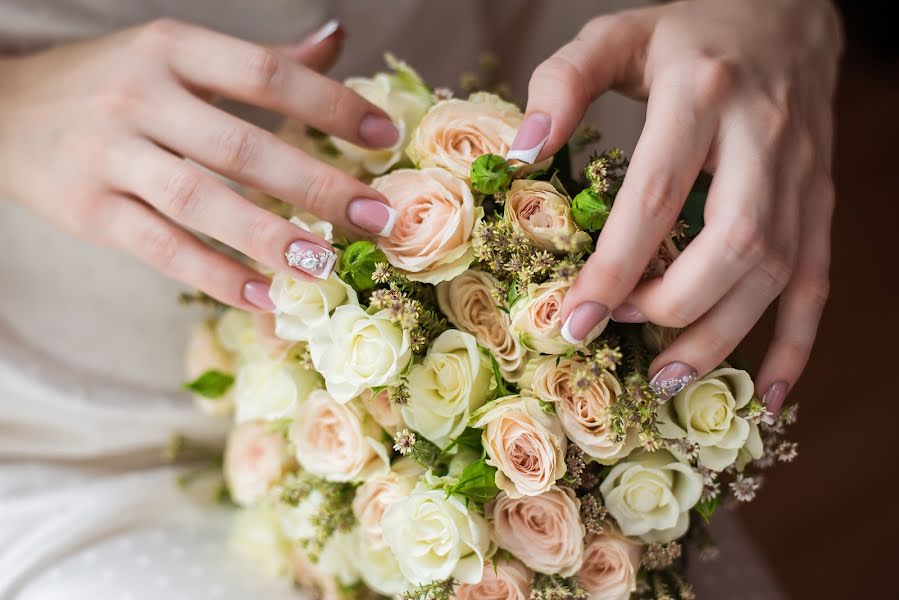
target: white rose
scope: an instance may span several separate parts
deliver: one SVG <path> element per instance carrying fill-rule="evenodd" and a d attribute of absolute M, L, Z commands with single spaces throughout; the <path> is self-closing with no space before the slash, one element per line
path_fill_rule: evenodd
<path fill-rule="evenodd" d="M 387 317 L 384 311 L 371 316 L 358 306 L 344 305 L 337 308 L 331 318 L 329 326 L 323 334 L 310 342 L 309 348 L 314 366 L 325 380 L 328 391 L 339 402 L 345 403 L 361 393 L 364 389 L 390 385 L 407 366 L 412 356 L 409 333 Z"/>
<path fill-rule="evenodd" d="M 324 572 L 333 576 L 340 585 L 346 587 L 352 586 L 360 581 L 361 575 L 359 569 L 358 557 L 361 546 L 361 540 L 358 528 L 354 528 L 347 532 L 336 531 L 328 539 L 321 551 L 317 563 L 318 567 Z"/>
<path fill-rule="evenodd" d="M 294 416 L 297 407 L 312 391 L 321 387 L 321 382 L 317 374 L 295 361 L 283 361 L 259 360 L 241 366 L 238 370 L 234 385 L 234 393 L 236 410 L 235 419 L 237 423 L 260 419 L 265 420 L 274 420 Z"/>
<path fill-rule="evenodd" d="M 285 536 L 292 541 L 305 541 L 315 539 L 317 531 L 312 521 L 322 508 L 325 498 L 318 489 L 313 489 L 308 495 L 295 505 L 281 503 L 277 505 L 277 516 L 282 530 Z"/>
<path fill-rule="evenodd" d="M 381 547 L 385 545 L 381 524 L 381 518 L 388 507 L 395 502 L 407 497 L 414 489 L 419 476 L 423 473 L 423 468 L 409 459 L 404 458 L 397 461 L 392 466 L 390 472 L 368 480 L 357 489 L 352 504 L 353 511 L 360 524 L 367 545 L 373 547 Z"/>
<path fill-rule="evenodd" d="M 517 337 L 526 348 L 544 354 L 563 354 L 588 344 L 601 334 L 608 322 L 609 316 L 593 328 L 579 345 L 574 345 L 565 340 L 562 336 L 561 306 L 565 295 L 570 288 L 572 282 L 559 280 L 529 286 L 527 294 L 515 301 L 510 310 L 511 321 L 510 332 Z"/>
<path fill-rule="evenodd" d="M 247 422 L 237 426 L 230 432 L 224 456 L 224 473 L 231 496 L 237 504 L 247 506 L 260 500 L 281 477 L 290 462 L 284 438 L 280 433 L 272 432 L 266 422 Z"/>
<path fill-rule="evenodd" d="M 472 335 L 451 328 L 439 335 L 431 345 L 422 363 L 412 367 L 408 376 L 409 403 L 401 407 L 401 413 L 407 425 L 438 446 L 445 447 L 466 428 L 470 415 L 487 400 L 492 380 L 492 372 L 489 360 L 481 351 Z"/>
<path fill-rule="evenodd" d="M 192 328 L 185 351 L 185 372 L 188 381 L 194 381 L 208 371 L 213 370 L 227 374 L 233 374 L 235 367 L 234 355 L 223 346 L 216 333 L 216 322 L 203 321 Z M 211 415 L 222 416 L 230 414 L 233 409 L 233 385 L 220 398 L 208 398 L 198 394 L 194 394 L 194 399 L 204 412 Z"/>
<path fill-rule="evenodd" d="M 290 545 L 281 533 L 278 521 L 273 510 L 266 505 L 260 505 L 253 508 L 238 511 L 232 525 L 232 529 L 228 542 L 228 549 L 242 559 L 254 565 L 269 577 L 283 577 L 288 574 Z"/>
<path fill-rule="evenodd" d="M 302 405 L 296 418 L 290 427 L 289 436 L 296 449 L 297 460 L 305 471 L 330 481 L 343 482 L 364 480 L 381 473 L 386 473 L 389 468 L 390 458 L 380 427 L 355 403 L 342 404 L 333 399 L 327 391 L 317 390 L 311 393 Z"/>
<path fill-rule="evenodd" d="M 230 308 L 225 310 L 215 326 L 216 335 L 223 348 L 234 355 L 240 355 L 246 346 L 253 343 L 255 335 L 252 314 L 245 311 Z"/>
<path fill-rule="evenodd" d="M 357 559 L 359 563 L 361 576 L 366 585 L 377 593 L 387 596 L 393 597 L 409 590 L 413 587 L 405 578 L 400 569 L 399 562 L 391 549 L 386 545 L 376 546 L 363 543 Z"/>
<path fill-rule="evenodd" d="M 345 304 L 357 305 L 358 301 L 356 292 L 333 272 L 328 279 L 320 281 L 303 281 L 285 273 L 278 273 L 273 277 L 269 295 L 275 306 L 276 332 L 278 337 L 286 340 L 309 341 L 321 329 L 328 326 L 329 316 L 339 306 Z"/>
<path fill-rule="evenodd" d="M 577 575 L 579 581 L 589 594 L 589 600 L 628 600 L 637 587 L 637 576 L 640 566 L 642 551 L 642 544 L 636 540 L 622 536 L 612 525 L 604 525 L 603 533 L 590 536 L 586 542 L 583 565 Z"/>
<path fill-rule="evenodd" d="M 484 561 L 493 550 L 486 523 L 482 517 L 469 509 L 463 501 L 440 490 L 423 490 L 414 492 L 406 498 L 392 504 L 386 511 L 382 519 L 382 526 L 385 540 L 398 560 L 400 569 L 406 579 L 416 586 L 452 577 L 461 583 L 477 583 L 481 578 Z"/>
<path fill-rule="evenodd" d="M 615 465 L 599 487 L 609 513 L 618 523 L 623 534 L 630 536 L 638 536 L 647 543 L 664 543 L 682 536 L 687 530 L 689 522 L 689 511 L 700 499 L 703 486 L 702 476 L 685 463 L 679 461 L 667 451 L 640 452 Z"/>

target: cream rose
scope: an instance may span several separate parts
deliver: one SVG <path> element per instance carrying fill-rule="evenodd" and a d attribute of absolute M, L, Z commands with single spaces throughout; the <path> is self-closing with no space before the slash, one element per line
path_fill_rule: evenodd
<path fill-rule="evenodd" d="M 323 328 L 327 328 L 330 314 L 339 306 L 345 304 L 357 305 L 358 301 L 356 291 L 340 279 L 336 274 L 332 273 L 328 279 L 314 282 L 301 280 L 284 273 L 278 273 L 273 277 L 269 295 L 275 307 L 276 334 L 280 339 L 298 341 L 309 341 Z"/>
<path fill-rule="evenodd" d="M 754 393 L 754 385 L 748 372 L 731 368 L 721 368 L 710 373 L 703 378 L 687 386 L 671 400 L 660 407 L 658 419 L 658 430 L 663 437 L 669 439 L 687 439 L 699 444 L 699 463 L 715 471 L 721 471 L 734 463 L 740 450 L 745 448 L 753 459 L 761 458 L 763 451 L 758 425 L 738 415 L 738 411 L 749 405 Z"/>
<path fill-rule="evenodd" d="M 485 507 L 497 544 L 519 558 L 530 568 L 541 573 L 558 574 L 567 577 L 577 573 L 583 563 L 585 528 L 580 517 L 580 502 L 571 488 L 552 486 L 545 494 L 514 499 L 503 493 Z"/>
<path fill-rule="evenodd" d="M 511 497 L 535 496 L 546 492 L 566 471 L 565 457 L 567 446 L 567 441 L 558 417 L 544 412 L 537 398 L 513 395 L 498 399 L 484 406 L 473 418 L 473 427 L 484 429 L 482 436 L 482 442 L 488 456 L 487 463 L 497 468 L 496 485 Z"/>
<path fill-rule="evenodd" d="M 485 559 L 493 550 L 486 522 L 480 515 L 469 509 L 465 502 L 454 496 L 447 497 L 443 490 L 419 490 L 388 507 L 381 520 L 384 538 L 398 560 L 400 570 L 406 579 L 417 586 L 452 577 L 461 583 L 477 583 L 481 578 Z"/>
<path fill-rule="evenodd" d="M 301 407 L 298 415 L 290 427 L 289 436 L 296 449 L 297 460 L 305 471 L 331 481 L 341 482 L 366 480 L 389 469 L 390 460 L 380 427 L 355 403 L 340 404 L 325 391 L 318 390 L 311 393 Z"/>
<path fill-rule="evenodd" d="M 195 325 L 192 330 L 185 351 L 185 372 L 188 381 L 194 381 L 208 371 L 213 370 L 227 374 L 233 374 L 235 367 L 234 355 L 223 346 L 216 332 L 216 321 L 204 321 Z M 218 416 L 229 415 L 233 410 L 233 386 L 220 398 L 208 398 L 198 394 L 194 394 L 194 399 L 205 413 Z"/>
<path fill-rule="evenodd" d="M 517 130 L 523 119 L 523 115 L 518 107 L 490 93 L 475 93 L 468 100 L 450 99 L 438 103 L 429 110 L 414 133 L 406 152 L 415 164 L 421 168 L 440 167 L 447 170 L 460 179 L 468 181 L 472 163 L 480 156 L 487 153 L 505 156 L 508 152 Z"/>
<path fill-rule="evenodd" d="M 608 317 L 591 330 L 580 345 L 576 346 L 565 340 L 561 333 L 562 328 L 561 311 L 562 302 L 571 285 L 569 281 L 550 281 L 542 284 L 529 286 L 527 294 L 518 299 L 511 307 L 511 317 L 510 332 L 520 340 L 524 347 L 542 354 L 564 354 L 574 349 L 587 345 L 602 333 L 608 322 Z"/>
<path fill-rule="evenodd" d="M 461 330 L 474 335 L 478 342 L 490 351 L 496 359 L 502 374 L 508 381 L 515 381 L 521 375 L 527 353 L 516 336 L 509 334 L 510 320 L 508 313 L 499 309 L 490 291 L 499 287 L 499 283 L 490 275 L 484 272 L 475 270 L 468 270 L 450 281 L 438 284 L 436 291 L 439 307 L 451 323 Z"/>
<path fill-rule="evenodd" d="M 404 157 L 404 152 L 417 126 L 434 101 L 432 94 L 416 73 L 406 65 L 394 59 L 388 59 L 396 73 L 379 73 L 371 78 L 350 78 L 345 81 L 345 85 L 387 113 L 399 132 L 399 139 L 393 147 L 385 149 L 373 149 L 360 147 L 335 137 L 331 138 L 333 144 L 348 160 L 360 164 L 369 174 L 380 175 L 401 162 Z"/>
<path fill-rule="evenodd" d="M 275 511 L 270 507 L 264 504 L 255 507 L 238 511 L 232 524 L 232 528 L 228 541 L 228 547 L 235 555 L 255 566 L 269 577 L 284 577 L 289 573 L 290 567 L 289 560 L 290 546 L 288 541 L 281 533 Z"/>
<path fill-rule="evenodd" d="M 611 425 L 610 412 L 623 392 L 620 382 L 611 372 L 604 371 L 585 387 L 575 386 L 574 382 L 577 372 L 583 365 L 584 361 L 578 357 L 567 358 L 545 357 L 540 359 L 535 371 L 531 389 L 541 399 L 554 404 L 562 426 L 569 439 L 576 444 L 589 456 L 605 464 L 611 464 L 628 454 L 639 445 L 637 431 L 633 429 L 626 432 L 622 439 L 618 439 Z"/>
<path fill-rule="evenodd" d="M 401 169 L 373 180 L 372 187 L 384 195 L 398 214 L 397 220 L 389 236 L 378 241 L 390 264 L 402 270 L 412 280 L 434 284 L 452 279 L 466 270 L 474 259 L 470 238 L 475 224 L 483 213 L 483 209 L 475 207 L 473 195 L 466 184 L 445 169 L 428 168 L 420 170 Z"/>
<path fill-rule="evenodd" d="M 260 419 L 271 420 L 293 417 L 297 407 L 312 391 L 321 388 L 321 381 L 316 373 L 305 368 L 301 363 L 291 360 L 284 361 L 259 360 L 239 366 L 234 384 L 235 412 L 235 421 L 239 423 Z"/>
<path fill-rule="evenodd" d="M 667 451 L 658 451 L 653 453 L 641 452 L 615 465 L 599 487 L 609 513 L 618 523 L 623 534 L 630 536 L 638 536 L 647 543 L 661 543 L 673 540 L 683 535 L 687 530 L 689 522 L 688 511 L 699 501 L 703 485 L 702 476 L 685 463 L 679 461 Z"/>
<path fill-rule="evenodd" d="M 383 312 L 370 315 L 360 306 L 342 305 L 335 310 L 327 327 L 308 344 L 314 368 L 323 376 L 328 392 L 339 402 L 344 403 L 355 397 L 368 388 L 390 385 L 407 366 L 412 357 L 409 333 L 387 317 Z"/>
<path fill-rule="evenodd" d="M 451 328 L 439 335 L 431 345 L 422 363 L 412 367 L 407 378 L 407 387 L 409 391 L 409 402 L 401 407 L 401 414 L 407 425 L 438 446 L 445 447 L 466 428 L 472 412 L 482 406 L 489 396 L 492 380 L 492 372 L 489 360 L 481 351 L 472 335 Z"/>
<path fill-rule="evenodd" d="M 408 459 L 401 459 L 392 466 L 390 473 L 368 480 L 357 489 L 352 505 L 353 511 L 360 525 L 365 540 L 368 546 L 380 547 L 385 545 L 381 525 L 381 519 L 388 506 L 408 496 L 414 490 L 418 477 L 424 472 L 420 466 Z"/>
<path fill-rule="evenodd" d="M 322 509 L 325 499 L 321 492 L 317 489 L 313 489 L 308 495 L 295 505 L 280 503 L 276 504 L 279 523 L 284 534 L 289 540 L 296 542 L 308 541 L 315 538 L 317 530 L 313 523 L 316 516 Z"/>
<path fill-rule="evenodd" d="M 604 525 L 604 532 L 587 538 L 586 542 L 583 565 L 577 575 L 579 581 L 589 594 L 589 600 L 628 600 L 637 587 L 636 577 L 640 567 L 642 552 L 642 544 L 635 540 L 622 535 L 612 525 Z"/>
<path fill-rule="evenodd" d="M 530 591 L 533 574 L 525 565 L 516 559 L 510 557 L 509 559 L 485 562 L 483 574 L 480 583 L 474 584 L 463 584 L 457 587 L 455 592 L 457 600 L 528 600 L 530 596 Z"/>
<path fill-rule="evenodd" d="M 257 502 L 268 492 L 281 477 L 290 461 L 283 435 L 272 431 L 266 422 L 248 422 L 237 426 L 229 434 L 224 456 L 224 475 L 232 498 L 237 504 L 246 506 Z"/>
<path fill-rule="evenodd" d="M 344 588 L 352 586 L 361 581 L 361 574 L 359 569 L 358 556 L 361 549 L 361 537 L 357 527 L 349 531 L 337 531 L 330 536 L 319 554 L 317 565 L 322 571 L 333 576 L 338 583 Z"/>
<path fill-rule="evenodd" d="M 590 235 L 579 229 L 572 217 L 569 199 L 560 193 L 548 182 L 524 179 L 513 181 L 504 203 L 504 215 L 506 220 L 523 233 L 540 248 L 553 252 L 578 252 L 587 249 L 593 243 Z"/>
<path fill-rule="evenodd" d="M 403 575 L 400 569 L 399 562 L 391 549 L 387 545 L 376 546 L 362 543 L 359 554 L 355 559 L 359 562 L 361 576 L 366 585 L 377 593 L 387 596 L 394 597 L 413 588 Z"/>

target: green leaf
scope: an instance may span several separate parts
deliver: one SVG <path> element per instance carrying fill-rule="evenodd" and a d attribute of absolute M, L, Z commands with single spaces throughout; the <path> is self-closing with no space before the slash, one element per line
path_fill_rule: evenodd
<path fill-rule="evenodd" d="M 467 427 L 459 437 L 454 441 L 460 446 L 478 451 L 482 449 L 481 441 L 482 439 L 482 430 L 477 428 Z"/>
<path fill-rule="evenodd" d="M 491 364 L 496 385 L 495 394 L 495 398 L 511 395 L 515 393 L 512 389 L 508 387 L 506 382 L 502 376 L 498 363 L 492 353 L 489 353 Z"/>
<path fill-rule="evenodd" d="M 556 415 L 556 409 L 554 403 L 541 400 L 538 400 L 541 411 L 549 415 Z"/>
<path fill-rule="evenodd" d="M 205 372 L 196 379 L 183 385 L 184 389 L 209 399 L 219 399 L 223 397 L 234 382 L 234 376 L 214 369 Z"/>
<path fill-rule="evenodd" d="M 479 504 L 483 504 L 494 499 L 500 490 L 496 485 L 495 480 L 497 469 L 487 464 L 486 460 L 482 458 L 470 464 L 465 468 L 456 484 L 447 489 L 447 496 L 456 495 Z"/>
<path fill-rule="evenodd" d="M 708 500 L 702 500 L 695 505 L 694 509 L 707 523 L 718 507 L 720 497 L 716 496 Z"/>

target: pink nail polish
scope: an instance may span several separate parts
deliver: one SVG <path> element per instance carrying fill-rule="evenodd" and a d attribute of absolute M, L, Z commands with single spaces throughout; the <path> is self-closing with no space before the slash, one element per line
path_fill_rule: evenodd
<path fill-rule="evenodd" d="M 370 113 L 364 116 L 360 124 L 359 131 L 360 138 L 366 143 L 373 147 L 388 148 L 393 146 L 398 142 L 400 135 L 398 130 L 390 119 L 382 115 Z"/>
<path fill-rule="evenodd" d="M 288 265 L 311 276 L 321 279 L 327 279 L 332 271 L 337 258 L 337 254 L 327 248 L 306 240 L 296 240 L 290 244 L 285 254 Z"/>
<path fill-rule="evenodd" d="M 551 128 L 551 117 L 543 112 L 536 112 L 526 116 L 521 124 L 506 156 L 507 160 L 518 160 L 527 164 L 533 164 L 549 137 Z"/>
<path fill-rule="evenodd" d="M 351 201 L 348 206 L 347 213 L 349 221 L 358 227 L 373 234 L 384 237 L 389 236 L 395 224 L 398 214 L 396 210 L 384 203 L 373 199 L 359 198 Z"/>
<path fill-rule="evenodd" d="M 246 301 L 263 310 L 268 311 L 272 311 L 275 307 L 269 295 L 270 288 L 270 284 L 260 281 L 248 281 L 243 288 L 243 296 Z"/>
<path fill-rule="evenodd" d="M 788 385 L 784 382 L 776 382 L 769 387 L 763 396 L 762 401 L 766 406 L 775 419 L 780 412 L 785 401 L 788 390 Z"/>
<path fill-rule="evenodd" d="M 608 308 L 601 304 L 594 302 L 583 302 L 574 309 L 564 323 L 561 330 L 562 337 L 568 342 L 576 345 L 582 343 L 593 329 L 608 316 L 609 312 Z"/>
<path fill-rule="evenodd" d="M 612 314 L 612 319 L 617 322 L 622 323 L 644 323 L 649 320 L 633 305 L 626 303 L 619 306 Z"/>
<path fill-rule="evenodd" d="M 650 389 L 655 394 L 664 402 L 677 394 L 696 379 L 698 374 L 694 368 L 686 364 L 678 362 L 674 362 L 664 367 L 656 373 L 650 382 Z"/>
<path fill-rule="evenodd" d="M 307 38 L 307 44 L 311 46 L 319 44 L 332 36 L 336 33 L 341 30 L 341 25 L 339 21 L 335 19 L 331 19 L 323 25 L 315 32 Z"/>

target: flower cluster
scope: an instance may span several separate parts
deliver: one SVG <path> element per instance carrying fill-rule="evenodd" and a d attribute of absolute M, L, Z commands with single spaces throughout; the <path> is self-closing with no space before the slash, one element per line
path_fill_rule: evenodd
<path fill-rule="evenodd" d="M 796 446 L 785 438 L 794 410 L 771 416 L 757 398 L 748 373 L 724 363 L 664 401 L 648 383 L 647 367 L 679 332 L 658 327 L 601 322 L 577 344 L 562 335 L 562 303 L 614 204 L 628 161 L 619 149 L 593 156 L 579 183 L 551 170 L 552 159 L 534 166 L 504 159 L 523 116 L 519 108 L 492 94 L 477 91 L 465 99 L 430 90 L 408 66 L 390 57 L 391 72 L 347 81 L 349 86 L 385 110 L 401 129 L 398 145 L 386 150 L 363 149 L 319 134 L 300 136 L 292 125 L 287 135 L 339 168 L 370 181 L 398 214 L 393 230 L 377 242 L 340 237 L 329 223 L 293 213 L 292 222 L 331 241 L 340 253 L 333 272 L 314 282 L 276 273 L 270 292 L 275 311 L 263 316 L 226 308 L 195 328 L 188 349 L 189 388 L 207 411 L 235 419 L 222 462 L 230 498 L 242 509 L 234 545 L 271 573 L 290 577 L 332 600 L 380 595 L 409 600 L 466 599 L 509 600 L 693 598 L 684 574 L 684 556 L 702 524 L 723 503 L 752 500 L 761 484 L 760 469 L 795 458 Z M 679 227 L 662 246 L 646 277 L 660 275 L 687 242 Z"/>

